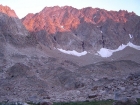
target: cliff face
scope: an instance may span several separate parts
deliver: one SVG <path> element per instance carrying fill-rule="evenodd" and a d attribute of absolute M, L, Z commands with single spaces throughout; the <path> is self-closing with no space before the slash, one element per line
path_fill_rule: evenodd
<path fill-rule="evenodd" d="M 45 7 L 41 12 L 34 14 L 29 14 L 25 17 L 22 20 L 22 21 L 26 28 L 28 30 L 34 35 L 35 35 L 38 41 L 47 46 L 51 48 L 55 47 L 58 48 L 62 48 L 67 50 L 88 51 L 96 51 L 101 48 L 103 47 L 107 48 L 112 49 L 118 48 L 121 44 L 127 44 L 129 41 L 135 44 L 140 45 L 140 29 L 139 31 L 140 23 L 140 17 L 136 15 L 134 14 L 136 13 L 128 13 L 127 11 L 123 11 L 121 10 L 117 12 L 115 11 L 107 11 L 102 9 L 89 7 L 78 10 L 78 9 L 71 7 L 67 6 L 63 7 L 54 6 L 56 7 Z"/>

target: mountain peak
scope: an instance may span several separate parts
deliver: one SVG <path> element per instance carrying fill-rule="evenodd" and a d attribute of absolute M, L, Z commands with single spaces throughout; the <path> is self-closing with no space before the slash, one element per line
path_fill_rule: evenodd
<path fill-rule="evenodd" d="M 71 6 L 60 6 L 62 7 L 58 6 L 54 6 L 52 7 L 46 7 L 40 12 L 45 12 L 45 13 L 47 12 L 58 11 L 68 10 L 77 9 Z"/>
<path fill-rule="evenodd" d="M 6 6 L 0 5 L 0 12 L 6 14 L 11 17 L 17 17 L 17 16 L 14 10 L 13 11 L 10 7 Z"/>
<path fill-rule="evenodd" d="M 56 6 L 52 7 L 45 7 L 41 12 L 34 14 L 36 15 L 30 14 L 26 16 L 26 17 L 22 19 L 22 21 L 27 30 L 31 32 L 36 36 L 37 40 L 42 41 L 43 44 L 53 47 L 60 47 L 64 49 L 74 50 L 79 51 L 89 50 L 93 48 L 96 50 L 100 48 L 101 47 L 105 48 L 114 49 L 118 48 L 122 43 L 126 44 L 130 40 L 129 35 L 129 34 L 133 34 L 136 38 L 138 32 L 136 32 L 133 27 L 132 29 L 132 24 L 136 25 L 138 27 L 136 23 L 140 22 L 139 21 L 139 17 L 135 15 L 124 10 L 116 11 L 108 11 L 104 9 L 88 7 L 86 7 L 82 9 L 77 9 L 70 6 L 64 6 L 62 7 Z M 110 40 L 111 38 L 114 39 L 115 37 L 115 40 Z M 139 41 L 136 42 L 139 43 Z"/>

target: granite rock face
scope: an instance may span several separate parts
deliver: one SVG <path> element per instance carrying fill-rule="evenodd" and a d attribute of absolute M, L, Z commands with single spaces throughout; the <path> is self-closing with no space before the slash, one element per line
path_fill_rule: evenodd
<path fill-rule="evenodd" d="M 140 34 L 139 28 L 140 26 L 140 17 L 138 16 L 134 13 L 129 13 L 126 11 L 121 10 L 117 12 L 115 11 L 107 11 L 103 9 L 87 7 L 88 8 L 78 9 L 68 6 L 60 7 L 56 6 L 54 7 L 45 7 L 41 12 L 34 14 L 29 14 L 25 17 L 22 20 L 23 24 L 25 25 L 26 29 L 36 36 L 37 40 L 46 46 L 48 46 L 51 48 L 55 47 L 58 48 L 62 48 L 67 50 L 71 50 L 84 51 L 84 50 L 93 52 L 98 50 L 98 49 L 103 47 L 111 49 L 115 49 L 119 47 L 122 44 L 126 44 L 129 42 L 131 42 L 135 44 L 140 45 L 140 40 L 139 42 Z"/>

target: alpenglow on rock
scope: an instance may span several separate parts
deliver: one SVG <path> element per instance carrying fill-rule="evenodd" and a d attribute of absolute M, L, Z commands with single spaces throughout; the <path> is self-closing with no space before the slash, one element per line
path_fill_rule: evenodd
<path fill-rule="evenodd" d="M 89 52 L 96 52 L 100 49 L 102 48 L 113 49 L 111 50 L 117 49 L 120 45 L 124 44 L 125 45 L 129 42 L 133 43 L 135 45 L 140 45 L 140 29 L 139 31 L 140 23 L 140 17 L 136 15 L 136 14 L 132 12 L 130 13 L 126 11 L 122 10 L 118 11 L 107 11 L 103 9 L 87 7 L 88 8 L 78 9 L 69 6 L 59 7 L 60 6 L 56 6 L 54 7 L 46 7 L 41 11 L 39 13 L 33 14 L 29 14 L 22 19 L 22 21 L 28 31 L 29 30 L 37 39 L 37 41 L 50 48 L 60 48 L 65 50 L 72 51 L 74 50 L 80 52 L 86 51 Z"/>

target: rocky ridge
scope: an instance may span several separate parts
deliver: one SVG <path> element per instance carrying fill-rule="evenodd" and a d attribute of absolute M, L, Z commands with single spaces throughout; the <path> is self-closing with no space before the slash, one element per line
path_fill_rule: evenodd
<path fill-rule="evenodd" d="M 15 17 L 18 18 L 18 17 L 15 12 L 15 11 L 10 8 L 7 6 L 0 5 L 0 12 L 4 13 L 5 14 L 6 14 L 11 17 Z"/>
<path fill-rule="evenodd" d="M 57 48 L 61 48 L 67 50 L 75 50 L 80 52 L 83 51 L 95 52 L 101 48 L 115 49 L 119 47 L 119 46 L 123 44 L 128 44 L 126 43 L 131 42 L 137 45 L 140 45 L 139 38 L 140 33 L 139 29 L 140 23 L 140 17 L 138 16 L 134 13 L 128 13 L 127 11 L 121 10 L 117 12 L 115 11 L 107 11 L 103 9 L 87 7 L 88 8 L 78 9 L 68 6 L 60 7 L 57 6 L 53 7 L 46 7 L 41 11 L 39 13 L 33 14 L 29 14 L 22 19 L 23 24 L 25 25 L 26 29 L 36 36 L 37 40 L 44 45 L 49 47 L 53 49 L 54 47 Z M 132 35 L 132 37 L 129 36 Z"/>

